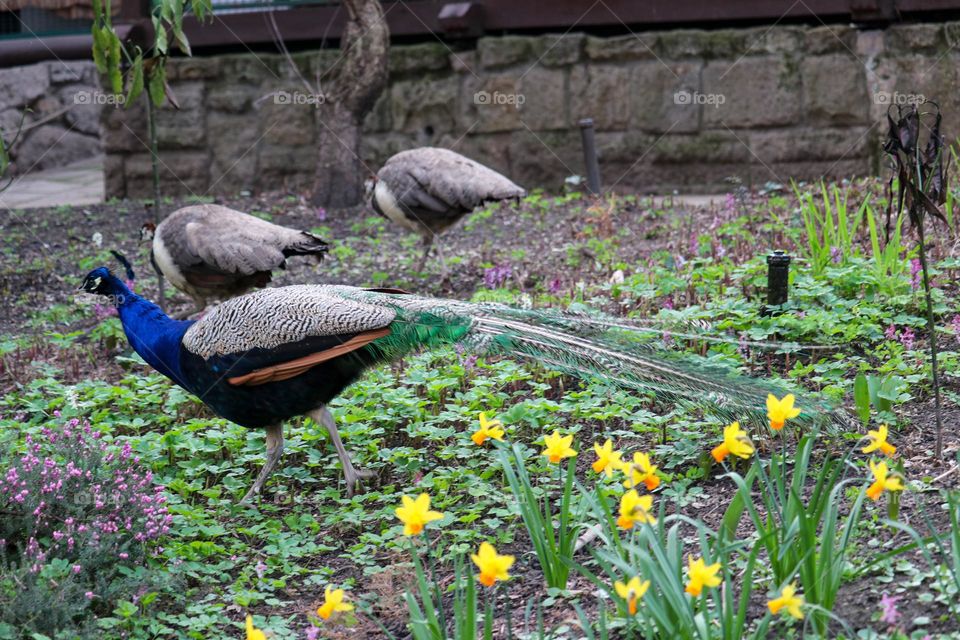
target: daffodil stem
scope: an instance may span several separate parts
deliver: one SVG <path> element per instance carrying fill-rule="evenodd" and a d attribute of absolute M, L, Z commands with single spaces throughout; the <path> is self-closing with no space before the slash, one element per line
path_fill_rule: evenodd
<path fill-rule="evenodd" d="M 424 529 L 423 536 L 425 543 L 425 548 L 426 562 L 429 568 L 437 609 L 439 613 L 441 626 L 445 634 L 447 628 L 446 623 L 442 595 L 439 584 L 436 577 L 436 572 L 431 543 L 426 529 Z"/>
<path fill-rule="evenodd" d="M 765 491 L 769 497 L 775 512 L 774 517 L 781 515 L 779 507 L 779 503 L 776 492 L 773 487 L 759 455 L 755 455 L 753 464 L 757 466 L 759 475 L 761 476 L 761 482 L 763 483 Z M 780 526 L 784 525 L 781 521 Z"/>
<path fill-rule="evenodd" d="M 485 598 L 484 621 L 484 640 L 492 636 L 493 619 L 495 615 L 496 607 L 496 597 L 498 586 L 496 583 L 493 587 L 486 589 Z"/>

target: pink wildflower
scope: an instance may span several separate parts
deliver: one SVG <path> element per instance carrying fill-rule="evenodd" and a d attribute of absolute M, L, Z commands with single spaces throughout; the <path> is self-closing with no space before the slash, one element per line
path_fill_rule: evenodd
<path fill-rule="evenodd" d="M 898 601 L 902 599 L 900 596 L 888 596 L 886 592 L 881 597 L 880 605 L 882 609 L 882 613 L 880 621 L 887 624 L 894 625 L 897 623 L 901 615 L 896 606 Z"/>

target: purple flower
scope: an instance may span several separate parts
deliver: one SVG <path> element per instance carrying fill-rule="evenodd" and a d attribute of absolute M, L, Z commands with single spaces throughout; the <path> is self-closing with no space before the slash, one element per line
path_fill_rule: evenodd
<path fill-rule="evenodd" d="M 725 212 L 732 213 L 736 209 L 737 205 L 737 196 L 733 193 L 727 193 L 725 197 L 724 208 Z"/>
<path fill-rule="evenodd" d="M 326 220 L 327 218 L 327 212 L 325 208 L 323 207 L 318 207 L 317 210 L 317 216 L 318 220 L 322 222 Z"/>
<path fill-rule="evenodd" d="M 501 288 L 512 275 L 512 268 L 509 264 L 505 265 L 498 264 L 493 267 L 488 268 L 484 270 L 484 284 L 489 289 Z"/>
<path fill-rule="evenodd" d="M 888 596 L 885 591 L 881 598 L 880 604 L 882 611 L 880 621 L 887 624 L 896 625 L 901 615 L 897 608 L 896 603 L 903 598 L 900 597 Z"/>
<path fill-rule="evenodd" d="M 469 372 L 474 369 L 478 358 L 475 354 L 470 354 L 461 344 L 457 343 L 454 347 L 459 361 L 462 367 Z"/>
<path fill-rule="evenodd" d="M 906 350 L 913 350 L 914 346 L 915 334 L 912 328 L 907 327 L 900 333 L 900 341 L 903 346 Z"/>
<path fill-rule="evenodd" d="M 830 251 L 831 259 L 832 263 L 836 264 L 840 264 L 843 256 L 842 252 L 839 247 L 833 246 Z"/>
<path fill-rule="evenodd" d="M 85 594 L 86 599 L 91 600 L 95 597 L 95 594 L 91 591 L 87 591 Z"/>
<path fill-rule="evenodd" d="M 896 340 L 898 336 L 898 332 L 896 327 L 893 323 L 887 327 L 884 333 L 885 338 L 891 341 Z"/>
<path fill-rule="evenodd" d="M 258 578 L 262 579 L 264 576 L 267 569 L 267 565 L 261 560 L 255 565 L 255 571 L 258 577 Z"/>
<path fill-rule="evenodd" d="M 562 291 L 563 287 L 563 282 L 560 278 L 556 277 L 548 281 L 547 289 L 550 294 L 556 294 Z M 960 318 L 960 316 L 957 317 Z"/>
<path fill-rule="evenodd" d="M 306 629 L 306 636 L 307 640 L 318 640 L 320 629 L 312 625 Z"/>
<path fill-rule="evenodd" d="M 922 268 L 920 260 L 916 258 L 912 259 L 910 264 L 911 272 L 911 287 L 915 290 L 919 288 L 921 284 Z"/>

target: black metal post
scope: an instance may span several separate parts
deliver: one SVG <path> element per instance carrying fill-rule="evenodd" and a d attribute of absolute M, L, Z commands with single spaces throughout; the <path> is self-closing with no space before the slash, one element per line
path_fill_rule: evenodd
<path fill-rule="evenodd" d="M 791 261 L 791 257 L 781 250 L 776 250 L 767 256 L 766 260 L 768 268 L 767 277 L 767 304 L 770 306 L 780 306 L 786 303 L 788 299 L 789 277 L 789 266 Z"/>
<path fill-rule="evenodd" d="M 581 137 L 587 176 L 587 186 L 589 191 L 595 195 L 599 195 L 601 191 L 601 186 L 599 168 L 596 150 L 594 132 L 594 121 L 590 118 L 579 120 L 579 124 L 581 131 Z"/>

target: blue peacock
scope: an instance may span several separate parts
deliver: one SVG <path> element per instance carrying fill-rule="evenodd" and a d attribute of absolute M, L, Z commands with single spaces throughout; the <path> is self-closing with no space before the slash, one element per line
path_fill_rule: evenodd
<path fill-rule="evenodd" d="M 108 297 L 117 309 L 129 344 L 149 365 L 203 401 L 215 413 L 244 427 L 266 429 L 266 462 L 243 501 L 249 500 L 260 491 L 283 455 L 283 421 L 305 414 L 327 429 L 342 464 L 349 496 L 367 475 L 354 468 L 326 405 L 368 368 L 398 359 L 415 350 L 457 343 L 478 353 L 524 358 L 584 379 L 599 379 L 628 390 L 656 394 L 657 399 L 708 406 L 733 420 L 756 417 L 768 393 L 780 391 L 766 382 L 684 360 L 665 350 L 644 329 L 602 317 L 424 297 L 393 289 L 370 289 L 333 285 L 297 285 L 261 290 L 223 302 L 199 320 L 172 320 L 155 304 L 132 292 L 104 266 L 89 272 L 80 289 Z M 805 397 L 798 404 L 808 422 L 831 418 L 830 408 Z"/>

